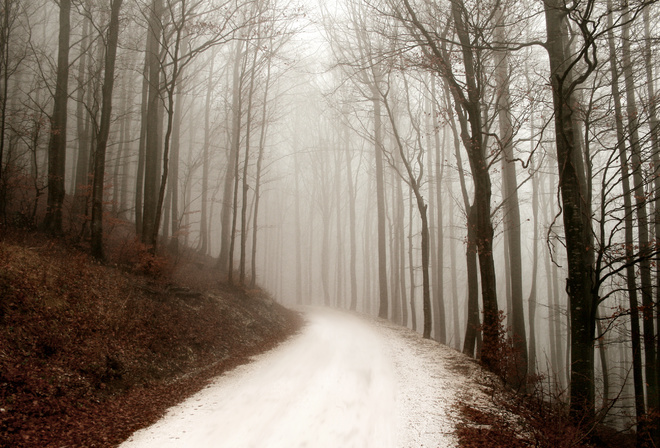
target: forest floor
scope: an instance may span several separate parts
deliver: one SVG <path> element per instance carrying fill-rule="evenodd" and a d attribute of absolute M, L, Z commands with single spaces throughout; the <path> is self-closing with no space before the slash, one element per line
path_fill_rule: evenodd
<path fill-rule="evenodd" d="M 563 410 L 506 388 L 496 376 L 484 371 L 476 361 L 410 330 L 382 320 L 331 310 L 305 309 L 303 314 L 281 307 L 262 291 L 229 287 L 218 282 L 212 261 L 191 257 L 178 263 L 151 255 L 137 242 L 127 238 L 110 245 L 109 263 L 99 264 L 72 241 L 50 239 L 36 233 L 0 233 L 0 447 L 116 447 L 141 428 L 130 443 L 147 447 L 209 446 L 198 438 L 225 427 L 222 440 L 238 436 L 235 446 L 263 446 L 265 436 L 286 442 L 267 446 L 307 446 L 404 447 L 541 447 L 626 446 L 616 433 L 594 437 L 595 432 L 572 426 Z M 184 418 L 167 437 L 156 443 L 154 429 L 179 412 Z M 210 426 L 189 420 L 195 416 L 223 424 Z M 223 400 L 199 398 L 214 390 L 221 392 Z M 249 422 L 266 413 L 267 424 Z M 328 398 L 339 406 L 325 406 L 319 395 Z M 218 419 L 218 401 L 227 413 Z M 291 435 L 302 438 L 292 445 Z M 326 443 L 318 437 L 328 432 Z"/>
<path fill-rule="evenodd" d="M 134 241 L 117 248 L 113 258 L 118 264 L 99 264 L 69 241 L 49 239 L 34 233 L 0 234 L 0 447 L 115 447 L 138 429 L 154 422 L 169 408 L 203 387 L 210 379 L 249 360 L 250 356 L 270 349 L 296 332 L 301 325 L 299 315 L 280 306 L 262 292 L 229 287 L 214 280 L 214 271 L 200 263 L 189 263 L 173 268 L 165 260 L 151 257 Z"/>

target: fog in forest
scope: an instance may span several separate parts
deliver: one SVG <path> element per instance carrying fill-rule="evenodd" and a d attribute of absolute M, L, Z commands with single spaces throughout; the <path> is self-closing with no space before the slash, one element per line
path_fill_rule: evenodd
<path fill-rule="evenodd" d="M 658 411 L 660 269 L 657 261 L 660 226 L 660 145 L 655 93 L 658 80 L 658 6 L 648 1 L 498 1 L 340 0 L 315 3 L 276 0 L 4 0 L 2 8 L 1 56 L 0 220 L 80 235 L 99 259 L 106 259 L 105 242 L 118 238 L 185 263 L 193 252 L 210 258 L 220 281 L 267 289 L 283 305 L 325 305 L 384 317 L 479 359 L 520 387 L 537 374 L 547 396 L 569 404 L 573 416 L 604 419 L 625 430 L 635 419 Z M 502 356 L 512 363 L 502 372 Z"/>

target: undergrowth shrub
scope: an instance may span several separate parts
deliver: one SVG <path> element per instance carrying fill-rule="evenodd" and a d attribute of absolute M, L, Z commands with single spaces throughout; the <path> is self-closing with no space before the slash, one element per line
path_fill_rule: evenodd
<path fill-rule="evenodd" d="M 152 253 L 149 246 L 143 243 L 136 238 L 124 240 L 117 245 L 112 256 L 112 260 L 118 265 L 129 270 L 131 272 L 146 275 L 155 278 L 161 278 L 168 277 L 171 273 L 172 267 L 170 258 L 166 255 L 156 254 Z"/>
<path fill-rule="evenodd" d="M 474 448 L 512 448 L 532 446 L 542 448 L 578 448 L 594 446 L 590 443 L 594 438 L 594 427 L 570 420 L 567 403 L 562 398 L 566 392 L 550 390 L 545 377 L 540 374 L 527 374 L 522 368 L 523 357 L 516 345 L 515 335 L 504 324 L 506 317 L 503 311 L 499 311 L 493 328 L 486 328 L 482 325 L 480 329 L 483 332 L 489 331 L 497 336 L 494 343 L 482 347 L 489 355 L 489 368 L 495 375 L 486 386 L 491 392 L 491 403 L 485 406 L 472 406 L 464 405 L 461 410 L 464 420 L 457 429 L 461 447 Z"/>
<path fill-rule="evenodd" d="M 516 345 L 518 335 L 513 335 L 509 328 L 505 327 L 504 323 L 506 316 L 502 310 L 499 310 L 494 324 L 495 328 L 487 328 L 485 324 L 480 325 L 480 330 L 483 334 L 490 332 L 497 335 L 494 343 L 488 344 L 485 341 L 481 351 L 489 353 L 489 363 L 490 370 L 498 376 L 503 381 L 505 385 L 515 389 L 519 389 L 523 387 L 528 379 L 522 370 L 521 365 L 523 361 L 523 357 Z"/>

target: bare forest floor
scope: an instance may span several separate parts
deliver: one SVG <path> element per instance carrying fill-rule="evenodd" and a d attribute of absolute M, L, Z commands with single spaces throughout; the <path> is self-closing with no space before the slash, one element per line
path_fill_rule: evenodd
<path fill-rule="evenodd" d="M 298 314 L 281 307 L 262 292 L 228 287 L 217 282 L 215 271 L 201 260 L 172 267 L 172 261 L 151 257 L 133 240 L 111 248 L 111 262 L 102 265 L 94 261 L 83 247 L 77 249 L 71 241 L 49 239 L 34 233 L 2 232 L 0 236 L 0 447 L 115 447 L 136 430 L 156 421 L 167 409 L 203 387 L 212 378 L 248 360 L 250 356 L 270 349 L 297 331 L 301 323 Z"/>

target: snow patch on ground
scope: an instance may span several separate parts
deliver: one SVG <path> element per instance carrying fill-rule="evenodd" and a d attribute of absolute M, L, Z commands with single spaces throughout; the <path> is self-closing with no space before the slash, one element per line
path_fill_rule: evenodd
<path fill-rule="evenodd" d="M 478 369 L 475 363 L 457 352 L 435 342 L 422 339 L 416 332 L 384 322 L 326 309 L 305 309 L 307 324 L 301 333 L 272 350 L 220 377 L 206 388 L 169 411 L 164 418 L 152 426 L 135 433 L 121 448 L 172 447 L 283 447 L 345 448 L 430 447 L 453 447 L 458 445 L 454 432 L 459 419 L 458 400 L 475 384 L 470 378 Z"/>
<path fill-rule="evenodd" d="M 374 322 L 389 346 L 391 358 L 395 366 L 395 373 L 397 384 L 397 395 L 396 404 L 398 435 L 396 446 L 401 448 L 408 447 L 458 447 L 458 441 L 455 435 L 456 425 L 461 421 L 459 403 L 468 395 L 476 394 L 481 396 L 482 392 L 476 389 L 474 378 L 481 373 L 481 369 L 473 360 L 446 346 L 431 340 L 423 339 L 418 333 L 382 320 Z"/>

